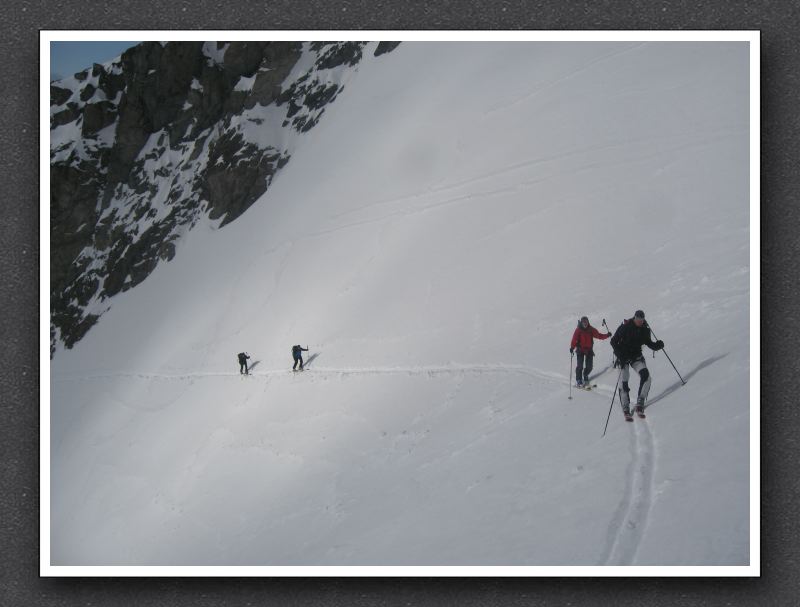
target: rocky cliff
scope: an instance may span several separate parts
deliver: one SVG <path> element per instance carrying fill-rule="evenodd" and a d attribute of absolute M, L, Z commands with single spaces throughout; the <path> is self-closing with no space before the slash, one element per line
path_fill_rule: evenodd
<path fill-rule="evenodd" d="M 125 52 L 118 60 L 93 67 L 70 78 L 51 83 L 50 193 L 51 267 L 51 357 L 60 346 L 71 348 L 110 306 L 112 297 L 141 283 L 159 263 L 173 258 L 180 236 L 205 217 L 221 228 L 241 215 L 266 191 L 276 173 L 290 160 L 293 149 L 343 89 L 349 75 L 369 50 L 376 56 L 393 50 L 399 43 L 204 42 L 143 43 Z"/>

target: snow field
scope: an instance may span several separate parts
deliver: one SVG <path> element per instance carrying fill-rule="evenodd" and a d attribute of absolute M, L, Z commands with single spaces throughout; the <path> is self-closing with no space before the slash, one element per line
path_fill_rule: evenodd
<path fill-rule="evenodd" d="M 378 61 L 365 61 L 259 202 L 223 230 L 200 225 L 183 238 L 174 261 L 160 265 L 144 284 L 116 298 L 111 309 L 74 350 L 57 355 L 52 368 L 52 560 L 54 564 L 193 565 L 744 565 L 749 559 L 749 252 L 747 48 L 737 44 L 432 44 L 408 42 Z M 683 387 L 663 354 L 644 353 L 654 379 L 645 422 L 624 423 L 615 403 L 606 437 L 601 437 L 616 379 L 608 341 L 595 342 L 598 390 L 568 394 L 569 342 L 578 318 L 585 313 L 599 330 L 604 317 L 612 331 L 640 307 L 688 384 Z M 314 358 L 307 373 L 291 374 L 290 346 L 309 345 Z M 239 377 L 235 354 L 250 351 L 253 376 Z"/>

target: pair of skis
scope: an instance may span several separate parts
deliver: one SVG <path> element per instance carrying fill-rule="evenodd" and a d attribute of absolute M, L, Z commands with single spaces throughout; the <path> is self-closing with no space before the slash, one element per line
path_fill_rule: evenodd
<path fill-rule="evenodd" d="M 575 384 L 575 388 L 587 391 L 591 391 L 592 389 L 597 387 L 597 384 Z M 646 419 L 643 407 L 635 406 L 633 412 L 641 419 Z M 623 409 L 623 414 L 626 422 L 634 422 L 633 414 L 630 412 L 626 413 Z"/>
<path fill-rule="evenodd" d="M 645 415 L 643 407 L 635 406 L 634 411 L 640 419 L 646 419 L 646 415 Z M 629 422 L 633 422 L 633 416 L 631 412 L 625 413 L 623 410 L 624 418 L 625 416 L 625 421 Z"/>

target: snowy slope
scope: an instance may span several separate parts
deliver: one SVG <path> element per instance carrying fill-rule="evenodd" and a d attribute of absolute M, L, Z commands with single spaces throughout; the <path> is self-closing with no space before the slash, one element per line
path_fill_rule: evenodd
<path fill-rule="evenodd" d="M 225 229 L 197 226 L 180 242 L 175 260 L 159 266 L 145 283 L 116 297 L 114 306 L 73 350 L 58 353 L 51 368 L 51 563 L 68 565 L 749 565 L 749 346 L 748 49 L 744 43 L 417 43 L 405 43 L 380 61 L 366 60 L 263 197 Z M 624 423 L 616 404 L 606 437 L 601 437 L 616 379 L 608 342 L 595 343 L 598 390 L 568 397 L 569 343 L 577 319 L 585 313 L 599 330 L 604 317 L 612 330 L 640 307 L 687 383 L 683 388 L 664 354 L 644 353 L 653 378 L 646 422 Z M 304 374 L 292 374 L 290 350 L 294 343 L 308 344 L 314 358 Z M 234 355 L 250 351 L 253 375 L 241 378 Z"/>

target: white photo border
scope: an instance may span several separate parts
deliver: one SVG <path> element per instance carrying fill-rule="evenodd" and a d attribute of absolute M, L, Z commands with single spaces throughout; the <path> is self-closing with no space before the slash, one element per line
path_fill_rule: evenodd
<path fill-rule="evenodd" d="M 760 32 L 756 30 L 694 31 L 650 30 L 566 31 L 492 30 L 411 31 L 407 30 L 275 30 L 40 30 L 40 260 L 40 467 L 40 576 L 45 577 L 755 577 L 760 576 L 761 509 L 760 504 L 760 364 L 761 225 L 760 220 Z M 49 134 L 50 42 L 124 41 L 129 40 L 156 41 L 242 41 L 263 40 L 286 41 L 332 41 L 541 42 L 607 42 L 630 41 L 663 42 L 749 42 L 750 148 L 750 442 L 750 564 L 745 566 L 53 566 L 50 562 L 50 327 L 49 302 L 50 219 Z"/>

